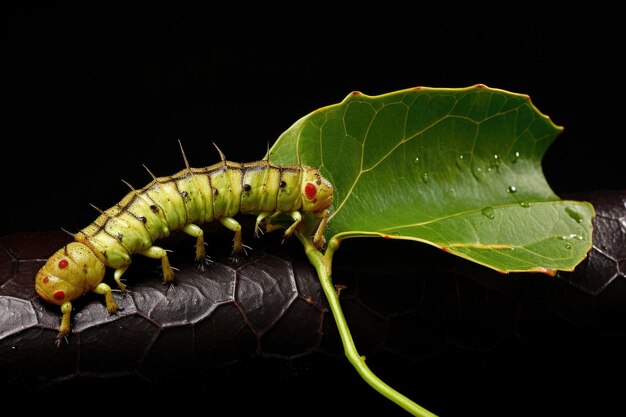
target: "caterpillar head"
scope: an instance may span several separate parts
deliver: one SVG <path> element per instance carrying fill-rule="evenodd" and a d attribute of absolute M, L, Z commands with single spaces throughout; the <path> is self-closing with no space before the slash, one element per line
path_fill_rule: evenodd
<path fill-rule="evenodd" d="M 36 291 L 41 298 L 50 303 L 60 305 L 77 298 L 101 282 L 105 274 L 105 266 L 89 247 L 82 243 L 72 242 L 56 252 L 51 256 L 37 274 L 35 286 Z"/>
<path fill-rule="evenodd" d="M 304 172 L 301 191 L 302 195 L 303 211 L 308 212 L 320 213 L 327 209 L 332 204 L 333 198 L 333 185 L 325 178 L 321 176 L 318 169 L 308 167 L 304 167 Z"/>

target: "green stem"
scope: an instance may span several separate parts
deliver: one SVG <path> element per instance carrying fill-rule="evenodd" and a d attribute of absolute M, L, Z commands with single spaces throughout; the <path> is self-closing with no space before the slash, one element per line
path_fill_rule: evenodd
<path fill-rule="evenodd" d="M 327 298 L 336 323 L 344 347 L 344 351 L 349 361 L 355 368 L 361 377 L 372 387 L 387 398 L 415 416 L 422 417 L 436 417 L 436 415 L 423 408 L 389 386 L 376 376 L 365 363 L 365 358 L 358 353 L 339 302 L 339 296 L 332 282 L 330 266 L 333 252 L 338 246 L 338 241 L 331 241 L 325 255 L 320 252 L 305 235 L 296 230 L 297 236 L 304 246 L 306 255 L 317 271 L 322 288 Z"/>

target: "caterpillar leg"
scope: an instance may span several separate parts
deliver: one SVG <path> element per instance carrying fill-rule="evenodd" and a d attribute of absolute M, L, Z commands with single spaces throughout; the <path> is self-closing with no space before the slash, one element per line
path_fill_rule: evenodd
<path fill-rule="evenodd" d="M 130 264 L 127 264 L 115 270 L 114 275 L 114 279 L 121 291 L 125 293 L 127 286 L 121 282 L 121 277 L 124 272 L 128 269 L 129 265 Z"/>
<path fill-rule="evenodd" d="M 330 219 L 330 211 L 325 210 L 322 214 L 322 219 L 314 235 L 313 240 L 314 245 L 319 249 L 322 250 L 325 244 L 324 232 Z"/>
<path fill-rule="evenodd" d="M 272 214 L 272 212 L 266 211 L 267 212 L 263 212 L 257 216 L 256 222 L 255 225 L 255 233 L 254 235 L 257 239 L 259 236 L 259 231 L 261 231 L 260 224 L 266 217 Z"/>
<path fill-rule="evenodd" d="M 203 230 L 198 226 L 194 224 L 189 224 L 184 226 L 182 230 L 187 234 L 193 237 L 196 237 L 196 254 L 195 261 L 203 261 L 205 258 L 205 247 L 203 234 Z"/>
<path fill-rule="evenodd" d="M 156 246 L 152 246 L 141 253 L 141 254 L 150 258 L 157 259 L 161 259 L 162 269 L 165 283 L 172 282 L 174 279 L 174 274 L 173 270 L 170 265 L 166 250 L 160 247 Z"/>
<path fill-rule="evenodd" d="M 237 254 L 242 252 L 244 246 L 242 241 L 241 230 L 241 225 L 234 219 L 230 217 L 224 217 L 218 219 L 224 226 L 230 230 L 236 233 L 235 234 L 233 242 L 233 254 Z"/>
<path fill-rule="evenodd" d="M 285 231 L 284 236 L 286 238 L 290 237 L 295 229 L 300 223 L 302 219 L 301 213 L 298 211 L 293 211 L 287 214 L 291 215 L 290 216 L 294 221 L 294 223 Z"/>
<path fill-rule="evenodd" d="M 61 305 L 61 309 L 62 315 L 58 338 L 60 339 L 69 333 L 70 329 L 70 319 L 72 308 L 72 304 L 68 301 Z"/>
<path fill-rule="evenodd" d="M 119 309 L 113 298 L 111 289 L 108 285 L 104 283 L 100 283 L 100 284 L 96 286 L 93 290 L 95 293 L 100 294 L 105 296 L 105 301 L 108 312 L 112 314 L 118 311 Z"/>
<path fill-rule="evenodd" d="M 270 232 L 281 229 L 284 229 L 283 225 L 279 223 L 273 223 L 274 219 L 278 217 L 283 214 L 283 212 L 277 211 L 272 214 L 272 215 L 266 223 L 265 228 L 266 232 Z"/>
<path fill-rule="evenodd" d="M 294 221 L 294 223 L 290 225 L 291 226 L 285 230 L 284 237 L 286 238 L 290 237 L 295 229 L 300 223 L 302 219 L 301 213 L 298 211 L 293 211 L 288 213 L 287 213 Z M 270 220 L 266 226 L 266 231 L 269 232 L 283 228 L 281 225 L 272 224 L 272 220 L 276 217 L 280 216 L 283 212 L 275 212 L 270 218 Z"/>

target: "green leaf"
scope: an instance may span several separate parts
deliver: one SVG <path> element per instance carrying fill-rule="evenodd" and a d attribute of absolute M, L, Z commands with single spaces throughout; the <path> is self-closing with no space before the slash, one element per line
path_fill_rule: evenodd
<path fill-rule="evenodd" d="M 588 202 L 562 201 L 550 188 L 541 169 L 541 158 L 562 129 L 535 108 L 528 96 L 478 85 L 467 88 L 414 88 L 372 97 L 354 91 L 340 103 L 319 109 L 299 120 L 282 134 L 270 151 L 270 161 L 277 163 L 299 163 L 319 167 L 335 188 L 332 218 L 326 231 L 326 237 L 344 238 L 366 236 L 414 240 L 429 243 L 454 254 L 503 272 L 534 271 L 553 273 L 557 270 L 572 270 L 586 255 L 591 246 L 593 207 Z"/>

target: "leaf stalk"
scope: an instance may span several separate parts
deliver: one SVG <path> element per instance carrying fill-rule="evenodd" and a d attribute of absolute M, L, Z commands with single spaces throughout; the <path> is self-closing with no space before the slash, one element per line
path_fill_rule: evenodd
<path fill-rule="evenodd" d="M 365 363 L 365 358 L 358 353 L 340 304 L 338 293 L 333 284 L 331 276 L 331 265 L 333 253 L 339 246 L 340 240 L 332 238 L 324 255 L 317 249 L 310 239 L 297 229 L 295 234 L 304 246 L 305 252 L 309 260 L 316 270 L 323 290 L 328 302 L 337 326 L 344 349 L 345 355 L 361 377 L 378 392 L 413 415 L 419 417 L 437 417 L 433 413 L 420 406 L 388 385 L 375 375 Z"/>

